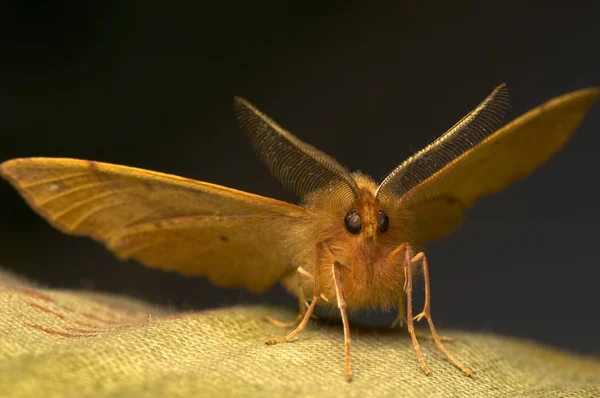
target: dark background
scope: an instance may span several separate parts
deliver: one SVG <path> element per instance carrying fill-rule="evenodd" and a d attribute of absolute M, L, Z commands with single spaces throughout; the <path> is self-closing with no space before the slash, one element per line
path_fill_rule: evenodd
<path fill-rule="evenodd" d="M 461 2 L 435 7 L 416 1 L 379 2 L 369 7 L 366 2 L 219 2 L 181 2 L 176 6 L 160 1 L 139 0 L 119 3 L 82 1 L 13 1 L 0 7 L 0 25 L 6 29 L 0 40 L 0 160 L 30 156 L 64 156 L 117 163 L 186 176 L 285 200 L 296 200 L 279 186 L 249 148 L 231 115 L 232 96 L 242 94 L 299 137 L 333 155 L 351 169 L 361 169 L 377 179 L 451 126 L 504 80 L 510 85 L 512 107 L 507 119 L 511 119 L 555 96 L 584 87 L 600 84 L 600 2 L 559 3 Z M 599 182 L 600 105 L 596 105 L 567 147 L 524 182 L 518 182 L 501 194 L 483 199 L 470 211 L 463 227 L 448 238 L 428 248 L 432 276 L 433 314 L 439 327 L 467 328 L 527 337 L 572 350 L 600 355 L 600 318 L 598 314 L 600 268 L 597 257 Z M 69 237 L 53 229 L 31 211 L 8 184 L 0 183 L 0 264 L 53 288 L 85 288 L 126 294 L 187 310 L 263 300 L 295 307 L 294 301 L 278 286 L 265 296 L 215 288 L 200 278 L 188 278 L 119 261 L 94 241 Z M 377 315 L 366 320 L 381 322 Z"/>

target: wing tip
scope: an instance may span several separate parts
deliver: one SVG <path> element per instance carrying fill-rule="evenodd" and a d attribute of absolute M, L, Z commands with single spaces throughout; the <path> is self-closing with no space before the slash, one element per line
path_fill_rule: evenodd
<path fill-rule="evenodd" d="M 593 98 L 594 102 L 597 99 L 600 94 L 600 86 L 593 86 L 595 87 L 590 87 L 586 89 L 583 89 L 589 96 Z"/>
<path fill-rule="evenodd" d="M 2 176 L 8 180 L 12 182 L 14 178 L 14 173 L 15 169 L 23 160 L 28 158 L 13 158 L 0 163 L 0 176 Z"/>
<path fill-rule="evenodd" d="M 41 157 L 22 157 L 20 158 L 15 158 L 3 161 L 0 165 L 0 175 L 8 179 L 14 178 L 18 170 L 19 166 L 26 164 L 27 165 L 33 165 L 37 163 L 60 162 L 71 161 L 76 159 L 63 158 Z"/>
<path fill-rule="evenodd" d="M 591 86 L 593 87 L 589 87 L 581 89 L 565 94 L 566 97 L 577 98 L 585 101 L 590 104 L 596 101 L 600 93 L 600 87 L 596 86 Z"/>
<path fill-rule="evenodd" d="M 549 108 L 571 108 L 576 110 L 582 114 L 580 115 L 585 115 L 598 98 L 600 94 L 600 87 L 596 87 L 592 86 L 568 92 L 557 96 L 547 101 L 532 110 L 545 110 Z"/>

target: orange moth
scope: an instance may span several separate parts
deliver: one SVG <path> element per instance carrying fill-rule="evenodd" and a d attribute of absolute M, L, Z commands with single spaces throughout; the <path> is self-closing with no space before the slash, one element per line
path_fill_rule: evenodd
<path fill-rule="evenodd" d="M 299 298 L 300 314 L 290 325 L 270 318 L 271 323 L 295 328 L 287 335 L 267 342 L 273 344 L 289 340 L 305 327 L 316 305 L 339 308 L 344 326 L 346 379 L 350 380 L 350 335 L 346 310 L 399 308 L 397 321 L 408 328 L 421 368 L 428 374 L 429 370 L 423 360 L 414 327 L 414 320 L 426 319 L 436 344 L 455 365 L 469 376 L 471 372 L 444 347 L 432 320 L 428 261 L 421 248 L 429 241 L 443 237 L 459 226 L 466 210 L 481 196 L 499 191 L 510 183 L 527 175 L 564 145 L 600 92 L 597 88 L 581 89 L 553 99 L 500 128 L 500 119 L 507 105 L 507 88 L 502 84 L 473 110 L 434 142 L 399 165 L 379 185 L 365 174 L 349 171 L 334 159 L 286 131 L 243 98 L 235 98 L 234 109 L 241 128 L 246 132 L 252 147 L 282 184 L 302 198 L 301 205 L 296 205 L 209 183 L 141 169 L 90 161 L 59 158 L 26 158 L 9 160 L 0 165 L 0 173 L 11 182 L 32 207 L 55 227 L 68 234 L 89 236 L 105 245 L 121 259 L 135 259 L 146 266 L 175 271 L 188 275 L 204 275 L 214 284 L 224 287 L 243 287 L 255 293 L 264 292 L 278 281 Z M 423 310 L 414 317 L 412 310 L 413 276 L 422 271 L 425 283 L 425 302 Z"/>

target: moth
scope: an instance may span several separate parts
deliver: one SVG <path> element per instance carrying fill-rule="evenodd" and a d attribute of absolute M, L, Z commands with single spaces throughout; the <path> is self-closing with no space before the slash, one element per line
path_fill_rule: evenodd
<path fill-rule="evenodd" d="M 298 298 L 300 311 L 296 319 L 288 324 L 269 318 L 271 323 L 294 329 L 289 334 L 266 342 L 274 344 L 290 340 L 306 326 L 317 304 L 341 311 L 345 341 L 345 377 L 350 380 L 350 334 L 347 311 L 363 309 L 398 309 L 398 322 L 409 331 L 421 369 L 427 374 L 431 373 L 423 360 L 413 322 L 426 318 L 433 339 L 449 360 L 469 376 L 471 372 L 446 349 L 435 328 L 431 313 L 431 295 L 428 260 L 422 249 L 427 242 L 444 237 L 461 224 L 465 211 L 484 195 L 495 193 L 514 181 L 526 176 L 564 145 L 599 94 L 598 88 L 587 88 L 555 98 L 528 112 L 501 128 L 501 119 L 509 101 L 505 84 L 499 86 L 473 110 L 432 143 L 406 160 L 390 172 L 380 184 L 361 172 L 351 172 L 333 158 L 286 131 L 244 98 L 235 97 L 234 111 L 254 150 L 283 185 L 302 199 L 297 205 L 209 183 L 141 169 L 91 161 L 60 158 L 25 158 L 9 160 L 0 165 L 0 172 L 19 192 L 34 210 L 60 230 L 68 234 L 88 236 L 102 243 L 121 259 L 134 259 L 147 266 L 179 272 L 186 275 L 202 275 L 220 287 L 243 287 L 254 293 L 264 292 L 279 281 Z M 423 310 L 414 317 L 412 306 L 413 279 L 423 272 L 425 301 Z"/>

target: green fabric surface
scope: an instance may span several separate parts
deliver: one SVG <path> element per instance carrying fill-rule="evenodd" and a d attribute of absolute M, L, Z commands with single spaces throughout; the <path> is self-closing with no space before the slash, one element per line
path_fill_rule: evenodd
<path fill-rule="evenodd" d="M 287 332 L 262 321 L 266 314 L 290 321 L 296 315 L 292 310 L 262 306 L 244 306 L 189 313 L 174 313 L 128 298 L 83 291 L 66 291 L 41 288 L 5 272 L 0 273 L 0 397 L 238 397 L 317 397 L 600 397 L 600 361 L 573 355 L 521 340 L 484 334 L 447 330 L 441 332 L 455 338 L 447 347 L 474 372 L 474 378 L 466 377 L 448 361 L 432 342 L 421 339 L 425 359 L 433 373 L 428 377 L 420 370 L 409 336 L 398 329 L 352 328 L 352 356 L 353 382 L 344 381 L 343 329 L 336 323 L 314 320 L 292 342 L 266 347 L 264 341 Z"/>

